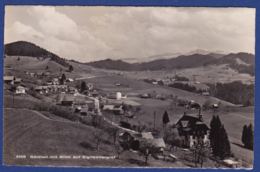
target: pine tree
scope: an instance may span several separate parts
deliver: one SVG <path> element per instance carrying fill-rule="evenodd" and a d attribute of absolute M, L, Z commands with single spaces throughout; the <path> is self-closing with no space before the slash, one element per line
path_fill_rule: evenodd
<path fill-rule="evenodd" d="M 71 64 L 69 67 L 69 72 L 72 72 L 73 70 L 73 66 Z"/>
<path fill-rule="evenodd" d="M 253 150 L 253 142 L 254 138 L 252 137 L 254 137 L 252 124 L 251 123 L 248 127 L 247 134 L 247 148 Z"/>
<path fill-rule="evenodd" d="M 81 81 L 81 92 L 84 92 L 87 88 L 87 86 L 84 80 L 82 83 Z"/>
<path fill-rule="evenodd" d="M 219 149 L 220 132 L 220 129 L 222 125 L 220 120 L 218 116 L 213 116 L 210 124 L 210 133 L 209 137 L 210 143 L 212 150 L 212 151 L 214 155 L 218 155 Z"/>
<path fill-rule="evenodd" d="M 231 154 L 230 142 L 229 141 L 228 136 L 224 127 L 224 125 L 222 125 L 219 131 L 218 149 L 217 156 L 218 156 L 223 159 L 230 156 Z"/>
<path fill-rule="evenodd" d="M 165 111 L 163 115 L 163 120 L 162 118 L 163 123 L 163 127 L 164 126 L 168 123 L 170 122 L 169 117 L 167 111 Z"/>
<path fill-rule="evenodd" d="M 245 147 L 246 147 L 248 138 L 248 129 L 247 125 L 244 125 L 243 129 L 242 134 L 241 140 Z"/>
<path fill-rule="evenodd" d="M 60 80 L 60 84 L 63 85 L 65 83 L 66 79 L 65 73 L 64 75 L 63 73 Z"/>

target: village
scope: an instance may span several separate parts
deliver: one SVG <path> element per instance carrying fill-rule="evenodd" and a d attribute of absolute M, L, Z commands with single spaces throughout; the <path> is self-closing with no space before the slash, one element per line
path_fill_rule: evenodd
<path fill-rule="evenodd" d="M 95 133 L 95 140 L 90 142 L 95 142 L 95 150 L 98 154 L 102 142 L 111 142 L 103 138 L 103 132 L 108 132 L 115 151 L 112 151 L 120 160 L 122 152 L 129 151 L 134 154 L 137 154 L 141 162 L 133 163 L 138 166 L 151 166 L 148 164 L 166 163 L 166 166 L 181 167 L 185 166 L 190 167 L 236 168 L 245 167 L 245 162 L 231 155 L 219 159 L 213 155 L 209 137 L 210 133 L 210 127 L 208 122 L 211 118 L 204 119 L 205 113 L 218 114 L 222 105 L 220 101 L 207 102 L 203 104 L 192 99 L 183 98 L 168 92 L 145 91 L 133 92 L 129 85 L 120 80 L 110 81 L 110 86 L 106 89 L 102 88 L 103 82 L 95 83 L 99 76 L 86 79 L 73 75 L 74 70 L 72 65 L 66 70 L 52 73 L 47 65 L 41 72 L 33 72 L 25 70 L 18 70 L 10 68 L 5 68 L 7 75 L 4 76 L 4 91 L 6 103 L 5 108 L 27 108 L 41 113 L 47 118 L 64 121 L 64 119 L 79 125 L 85 125 L 93 127 L 101 132 Z M 138 81 L 154 87 L 162 87 L 159 81 L 153 80 L 145 81 Z M 21 100 L 25 102 L 30 99 L 37 99 L 37 104 L 32 103 L 27 106 L 19 105 Z M 199 94 L 207 99 L 210 95 L 206 86 Z M 156 110 L 160 103 L 169 105 L 170 109 L 162 106 L 160 111 Z M 164 81 L 164 87 L 175 82 L 171 79 Z M 180 115 L 172 116 L 169 115 L 172 111 Z M 107 77 L 122 77 L 120 76 L 111 74 Z M 83 145 L 87 149 L 89 144 Z M 198 80 L 195 84 L 200 84 Z M 181 81 L 175 81 L 176 84 Z"/>

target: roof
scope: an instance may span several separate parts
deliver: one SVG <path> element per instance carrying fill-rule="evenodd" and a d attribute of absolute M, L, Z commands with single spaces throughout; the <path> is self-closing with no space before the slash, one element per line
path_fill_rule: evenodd
<path fill-rule="evenodd" d="M 74 101 L 75 97 L 72 95 L 66 95 L 64 96 L 62 101 Z"/>
<path fill-rule="evenodd" d="M 17 86 L 16 89 L 25 89 L 25 87 L 21 86 Z"/>
<path fill-rule="evenodd" d="M 182 134 L 186 133 L 187 134 L 191 134 L 191 132 L 196 131 L 202 131 L 209 130 L 209 127 L 203 122 L 201 118 L 199 118 L 197 114 L 184 114 L 179 120 L 176 124 L 177 127 L 178 125 L 178 129 L 181 135 L 182 132 Z"/>
<path fill-rule="evenodd" d="M 155 139 L 151 139 L 151 141 L 150 141 L 153 146 L 161 148 L 165 148 L 166 146 L 164 140 L 161 138 L 153 138 Z"/>
<path fill-rule="evenodd" d="M 15 80 L 13 81 L 17 82 L 21 82 L 23 80 L 20 78 L 15 78 Z"/>
<path fill-rule="evenodd" d="M 154 138 L 151 132 L 143 132 L 141 133 L 142 137 L 142 138 L 149 139 L 153 139 Z"/>
<path fill-rule="evenodd" d="M 15 77 L 13 76 L 4 76 L 4 81 L 6 81 L 11 80 L 9 81 L 14 80 Z"/>

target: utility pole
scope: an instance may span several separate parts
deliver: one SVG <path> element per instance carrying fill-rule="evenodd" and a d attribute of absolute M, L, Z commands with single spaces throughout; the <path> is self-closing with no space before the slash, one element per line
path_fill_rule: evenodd
<path fill-rule="evenodd" d="M 156 117 L 156 111 L 154 111 L 154 131 L 155 129 Z"/>

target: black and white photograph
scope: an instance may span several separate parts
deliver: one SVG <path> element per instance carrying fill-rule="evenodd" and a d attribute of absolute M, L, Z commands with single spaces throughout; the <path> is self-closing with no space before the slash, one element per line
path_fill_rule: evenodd
<path fill-rule="evenodd" d="M 69 167 L 142 168 L 222 168 L 254 169 L 254 162 L 255 56 L 255 8 L 233 7 L 172 7 L 104 6 L 52 6 L 30 5 L 6 5 L 4 18 L 3 121 L 3 164 L 9 166 Z"/>

